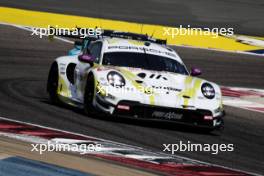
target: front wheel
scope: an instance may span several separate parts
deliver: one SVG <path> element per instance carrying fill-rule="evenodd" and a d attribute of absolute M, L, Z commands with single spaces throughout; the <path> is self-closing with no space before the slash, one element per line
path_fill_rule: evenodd
<path fill-rule="evenodd" d="M 58 65 L 55 61 L 51 66 L 48 77 L 47 86 L 47 91 L 49 95 L 50 101 L 54 104 L 58 104 L 59 102 L 58 93 L 57 95 L 58 85 L 59 74 L 58 71 Z"/>
<path fill-rule="evenodd" d="M 95 95 L 95 81 L 93 75 L 89 74 L 87 78 L 86 87 L 85 85 L 84 101 L 84 110 L 87 115 L 95 115 L 97 112 L 93 104 L 93 102 Z"/>

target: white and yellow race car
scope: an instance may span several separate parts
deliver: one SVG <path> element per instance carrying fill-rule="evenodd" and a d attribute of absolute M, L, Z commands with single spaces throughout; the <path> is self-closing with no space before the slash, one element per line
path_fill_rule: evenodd
<path fill-rule="evenodd" d="M 201 73 L 199 69 L 192 69 L 190 74 L 181 59 L 175 51 L 159 40 L 153 40 L 147 37 L 138 36 L 130 33 L 118 33 L 113 32 L 112 34 L 94 39 L 84 46 L 78 55 L 70 55 L 57 58 L 52 64 L 50 70 L 48 79 L 47 88 L 50 98 L 53 103 L 62 103 L 81 108 L 89 115 L 97 115 L 151 119 L 159 119 L 177 122 L 211 129 L 215 129 L 223 126 L 223 120 L 224 112 L 222 102 L 222 97 L 220 88 L 217 84 L 195 77 Z"/>

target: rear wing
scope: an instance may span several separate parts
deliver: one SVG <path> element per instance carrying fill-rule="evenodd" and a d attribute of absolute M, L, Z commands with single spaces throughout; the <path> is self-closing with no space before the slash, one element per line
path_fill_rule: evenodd
<path fill-rule="evenodd" d="M 88 28 L 78 28 L 77 26 L 76 30 L 70 31 L 69 31 L 66 33 L 59 33 L 55 32 L 55 34 L 53 35 L 49 35 L 49 39 L 50 37 L 51 39 L 55 36 L 65 37 L 70 38 L 76 39 L 81 39 L 82 41 L 86 40 L 93 41 L 98 40 L 98 39 L 107 37 L 114 38 L 130 39 L 135 40 L 148 42 L 155 43 L 163 45 L 166 45 L 167 41 L 162 39 L 158 39 L 151 37 L 147 35 L 128 32 L 117 31 L 113 30 L 107 30 L 101 29 L 101 30 L 100 34 L 94 35 L 85 35 L 82 33 L 88 34 L 90 29 Z M 56 28 L 51 28 L 53 31 L 54 29 L 56 30 Z M 82 42 L 79 40 L 78 40 L 78 42 Z M 99 29 L 101 28 L 97 28 L 95 29 Z"/>
<path fill-rule="evenodd" d="M 152 43 L 163 44 L 165 45 L 167 42 L 166 40 L 158 39 L 151 37 L 147 35 L 134 33 L 129 32 L 125 32 L 110 30 L 104 30 L 102 34 L 102 37 L 112 37 L 117 38 L 130 39 L 134 40 L 150 42 Z"/>

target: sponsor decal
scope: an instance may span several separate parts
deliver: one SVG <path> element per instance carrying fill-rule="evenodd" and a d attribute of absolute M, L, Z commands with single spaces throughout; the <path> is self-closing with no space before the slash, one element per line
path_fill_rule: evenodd
<path fill-rule="evenodd" d="M 131 50 L 138 51 L 147 52 L 155 54 L 162 54 L 172 57 L 176 57 L 176 55 L 172 52 L 163 51 L 150 48 L 137 46 L 108 46 L 108 50 L 117 50 L 115 49 L 122 50 Z"/>
<path fill-rule="evenodd" d="M 173 119 L 178 120 L 182 119 L 182 116 L 184 115 L 173 112 L 165 112 L 159 111 L 155 111 L 152 113 L 152 117 L 162 118 L 170 120 Z"/>

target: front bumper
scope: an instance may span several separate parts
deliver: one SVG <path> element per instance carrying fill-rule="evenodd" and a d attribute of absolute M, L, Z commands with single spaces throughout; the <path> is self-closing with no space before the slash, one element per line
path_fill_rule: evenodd
<path fill-rule="evenodd" d="M 142 104 L 138 102 L 128 101 L 120 101 L 114 110 L 113 115 L 117 116 L 128 117 L 140 118 L 147 119 L 157 119 L 176 122 L 194 126 L 214 129 L 223 127 L 223 120 L 224 112 L 219 115 L 220 116 L 214 117 L 213 117 L 211 112 L 212 111 L 199 109 L 193 110 L 188 109 L 172 108 L 149 105 Z M 129 107 L 129 109 L 127 108 L 126 109 L 122 108 L 123 109 L 117 108 L 121 105 L 122 107 Z"/>
<path fill-rule="evenodd" d="M 200 127 L 204 128 L 215 129 L 223 127 L 223 120 L 224 112 L 218 113 L 218 116 L 213 117 L 212 111 L 201 109 L 196 109 L 194 110 L 190 109 L 174 108 L 143 104 L 139 102 L 133 101 L 119 101 L 117 105 L 112 104 L 105 100 L 98 95 L 96 98 L 97 109 L 107 114 L 120 117 L 124 117 L 148 119 L 162 120 L 167 121 L 171 121 L 183 124 Z M 127 107 L 125 108 L 119 108 L 122 107 Z"/>

